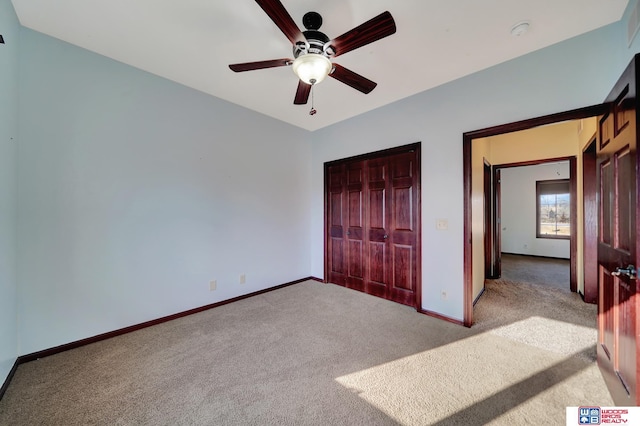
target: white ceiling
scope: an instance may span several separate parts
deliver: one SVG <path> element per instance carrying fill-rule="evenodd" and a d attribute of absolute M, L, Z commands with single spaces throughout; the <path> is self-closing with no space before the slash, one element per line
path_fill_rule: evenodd
<path fill-rule="evenodd" d="M 280 0 L 300 27 L 302 16 L 309 11 L 319 12 L 325 20 L 321 30 L 332 39 L 386 10 L 394 16 L 397 28 L 396 34 L 335 58 L 336 62 L 378 83 L 370 94 L 365 95 L 330 77 L 314 88 L 316 115 L 309 116 L 310 105 L 292 105 L 298 81 L 289 66 L 234 74 L 227 64 L 292 57 L 291 44 L 254 0 L 12 0 L 20 22 L 24 26 L 305 129 L 313 131 L 524 54 L 620 20 L 629 0 L 321 0 Z M 510 34 L 511 26 L 523 20 L 531 21 L 530 31 L 518 38 Z"/>

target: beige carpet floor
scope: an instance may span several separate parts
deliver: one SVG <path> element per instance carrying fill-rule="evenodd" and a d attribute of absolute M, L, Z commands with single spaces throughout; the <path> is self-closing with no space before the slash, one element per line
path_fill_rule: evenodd
<path fill-rule="evenodd" d="M 565 406 L 592 405 L 613 405 L 593 359 L 593 312 L 574 294 L 562 292 L 534 296 L 527 284 L 498 281 L 487 282 L 487 291 L 475 308 L 477 323 L 470 329 L 418 314 L 411 308 L 337 286 L 309 281 L 194 315 L 21 365 L 0 404 L 0 425 L 456 425 L 565 425 Z"/>

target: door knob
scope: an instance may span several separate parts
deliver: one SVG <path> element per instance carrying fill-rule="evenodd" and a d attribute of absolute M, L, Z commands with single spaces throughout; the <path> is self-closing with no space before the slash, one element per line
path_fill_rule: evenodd
<path fill-rule="evenodd" d="M 630 265 L 626 268 L 623 268 L 617 267 L 615 271 L 611 273 L 613 276 L 617 276 L 618 277 L 624 275 L 628 277 L 632 280 L 636 280 L 637 272 L 634 266 L 635 265 Z"/>
<path fill-rule="evenodd" d="M 385 239 L 389 238 L 388 237 L 388 235 L 386 234 L 382 237 Z"/>

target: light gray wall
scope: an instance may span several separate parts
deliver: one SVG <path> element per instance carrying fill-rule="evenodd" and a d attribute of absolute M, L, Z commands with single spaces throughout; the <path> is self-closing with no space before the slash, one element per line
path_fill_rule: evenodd
<path fill-rule="evenodd" d="M 5 44 L 0 44 L 0 213 L 0 387 L 11 370 L 18 354 L 16 294 L 17 290 L 16 255 L 17 187 L 17 168 L 18 120 L 17 114 L 18 102 L 18 66 L 19 24 L 10 0 L 0 0 L 0 34 L 4 36 Z"/>
<path fill-rule="evenodd" d="M 570 244 L 568 240 L 536 238 L 536 182 L 542 180 L 569 179 L 569 163 L 566 161 L 561 163 L 553 163 L 522 167 L 506 168 L 501 170 L 501 232 L 502 252 L 509 253 L 563 258 L 570 259 Z"/>
<path fill-rule="evenodd" d="M 24 28 L 21 34 L 20 68 L 19 231 L 19 322 L 20 354 L 25 354 L 227 299 L 309 276 L 310 218 L 310 151 L 309 134 L 302 130 Z M 208 282 L 217 279 L 217 290 L 211 293 Z M 247 284 L 239 284 L 239 275 L 245 273 Z"/>
<path fill-rule="evenodd" d="M 632 56 L 623 34 L 624 23 L 617 23 L 493 67 L 313 133 L 312 228 L 312 275 L 323 276 L 323 162 L 422 140 L 422 282 L 423 290 L 422 307 L 459 320 L 463 320 L 463 169 L 462 136 L 464 132 L 600 103 L 604 100 Z M 436 231 L 436 219 L 448 219 L 448 231 Z M 441 297 L 441 291 L 448 293 L 446 300 Z"/>

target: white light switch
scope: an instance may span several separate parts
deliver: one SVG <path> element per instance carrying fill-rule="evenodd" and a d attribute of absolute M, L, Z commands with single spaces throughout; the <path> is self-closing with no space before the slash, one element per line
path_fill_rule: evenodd
<path fill-rule="evenodd" d="M 448 230 L 448 220 L 446 219 L 437 219 L 436 222 L 436 229 L 439 230 Z"/>

